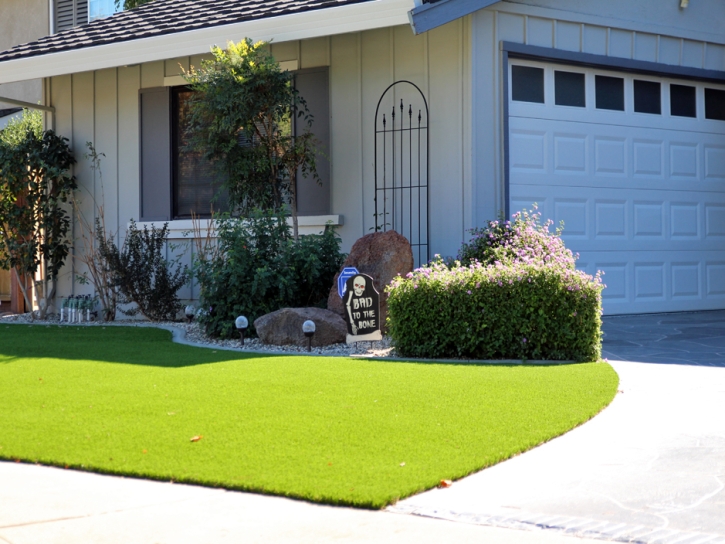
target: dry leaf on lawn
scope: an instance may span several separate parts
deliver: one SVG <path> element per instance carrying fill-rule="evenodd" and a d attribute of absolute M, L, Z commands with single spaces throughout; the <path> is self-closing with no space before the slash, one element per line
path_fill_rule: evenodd
<path fill-rule="evenodd" d="M 203 436 L 201 435 L 196 435 L 189 440 L 192 442 L 197 442 L 203 438 Z"/>

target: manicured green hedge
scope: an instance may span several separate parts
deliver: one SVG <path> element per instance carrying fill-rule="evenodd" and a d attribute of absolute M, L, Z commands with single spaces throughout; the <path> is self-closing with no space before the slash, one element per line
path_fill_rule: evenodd
<path fill-rule="evenodd" d="M 399 355 L 415 357 L 457 357 L 483 359 L 539 359 L 588 361 L 597 360 L 601 353 L 601 292 L 603 288 L 599 275 L 594 277 L 560 264 L 522 263 L 488 266 L 475 263 L 467 267 L 458 265 L 450 268 L 439 260 L 410 274 L 406 278 L 398 277 L 388 288 L 388 328 Z"/>

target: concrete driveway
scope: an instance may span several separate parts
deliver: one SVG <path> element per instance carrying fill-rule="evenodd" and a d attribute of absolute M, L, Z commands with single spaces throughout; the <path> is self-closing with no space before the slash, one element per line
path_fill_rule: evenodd
<path fill-rule="evenodd" d="M 433 490 L 402 501 L 389 510 L 439 518 L 504 527 L 536 527 L 567 534 L 624 542 L 663 543 L 725 542 L 725 316 L 725 311 L 695 313 L 604 318 L 604 352 L 620 376 L 619 392 L 613 403 L 592 421 L 536 449 L 455 483 L 451 488 Z"/>
<path fill-rule="evenodd" d="M 725 355 L 725 311 L 701 313 L 605 318 L 605 353 L 621 377 L 620 392 L 612 404 L 593 420 L 563 436 L 522 455 L 454 483 L 453 487 L 429 491 L 405 500 L 381 512 L 328 507 L 274 497 L 106 476 L 12 463 L 0 463 L 0 542 L 15 544 L 41 543 L 270 542 L 428 542 L 561 543 L 581 544 L 603 540 L 650 543 L 725 543 Z"/>

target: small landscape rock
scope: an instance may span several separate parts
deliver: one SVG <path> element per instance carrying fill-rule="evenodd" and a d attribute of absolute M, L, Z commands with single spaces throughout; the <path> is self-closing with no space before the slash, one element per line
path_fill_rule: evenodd
<path fill-rule="evenodd" d="M 347 330 L 344 320 L 336 313 L 320 308 L 284 308 L 260 317 L 253 322 L 260 340 L 265 344 L 308 346 L 308 340 L 302 332 L 302 324 L 307 320 L 312 320 L 316 326 L 316 331 L 312 338 L 312 346 L 316 347 L 345 342 Z"/>

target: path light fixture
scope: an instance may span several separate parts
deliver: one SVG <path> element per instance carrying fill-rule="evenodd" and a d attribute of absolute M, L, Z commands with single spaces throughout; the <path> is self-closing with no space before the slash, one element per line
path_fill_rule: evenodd
<path fill-rule="evenodd" d="M 244 345 L 244 333 L 248 328 L 249 325 L 248 320 L 245 316 L 240 316 L 236 318 L 235 323 L 236 328 L 239 332 L 242 346 Z"/>
<path fill-rule="evenodd" d="M 316 331 L 316 327 L 315 323 L 311 320 L 306 320 L 302 326 L 303 333 L 307 337 L 308 341 L 308 352 L 311 352 L 311 345 L 312 337 Z"/>
<path fill-rule="evenodd" d="M 192 305 L 187 305 L 185 308 L 185 315 L 187 319 L 189 324 L 191 323 L 194 317 L 195 313 L 195 307 Z"/>

